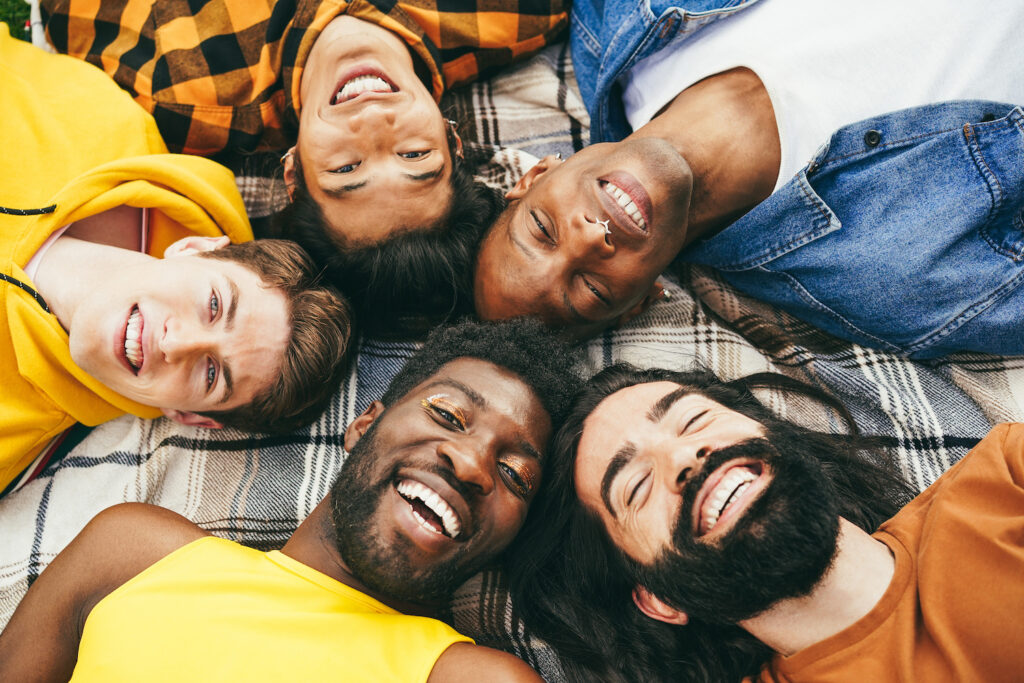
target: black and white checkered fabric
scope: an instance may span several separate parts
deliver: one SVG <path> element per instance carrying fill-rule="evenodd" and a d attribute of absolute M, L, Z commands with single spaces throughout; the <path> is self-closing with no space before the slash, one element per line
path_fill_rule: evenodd
<path fill-rule="evenodd" d="M 146 421 L 126 417 L 96 428 L 72 453 L 24 489 L 0 501 L 0 623 L 5 624 L 30 584 L 96 512 L 122 501 L 144 501 L 172 508 L 216 534 L 262 549 L 278 548 L 327 491 L 343 460 L 342 437 L 345 425 L 379 395 L 415 345 L 362 340 L 355 370 L 323 418 L 307 430 L 288 437 L 254 438 L 232 431 L 210 431 L 185 427 L 166 420 Z M 590 343 L 588 356 L 594 370 L 617 360 L 676 369 L 702 365 L 727 378 L 760 371 L 778 372 L 825 387 L 842 400 L 865 432 L 885 436 L 909 481 L 923 489 L 959 458 L 997 422 L 1024 420 L 1024 359 L 967 354 L 920 364 L 834 339 L 778 311 L 740 295 L 709 271 L 681 265 L 667 284 L 672 296 L 629 325 Z M 560 151 L 566 157 L 586 141 L 588 120 L 577 91 L 565 47 L 555 45 L 513 71 L 450 96 L 446 106 L 465 122 L 461 132 L 473 154 L 494 159 L 484 174 L 493 185 L 507 187 L 530 166 L 533 158 Z M 560 679 L 557 663 L 542 644 L 526 636 L 509 605 L 503 577 L 495 570 L 478 576 L 459 591 L 451 605 L 453 625 L 484 644 L 503 647 L 523 657 L 551 681 Z M 253 216 L 267 215 L 283 197 L 278 179 L 260 177 L 243 170 L 238 182 Z M 839 428 L 836 416 L 807 401 L 767 394 L 764 398 L 782 415 L 822 429 Z M 523 150 L 494 153 L 499 145 Z"/>

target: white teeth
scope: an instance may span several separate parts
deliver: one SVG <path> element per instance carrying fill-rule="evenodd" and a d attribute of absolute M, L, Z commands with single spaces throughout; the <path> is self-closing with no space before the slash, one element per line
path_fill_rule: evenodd
<path fill-rule="evenodd" d="M 143 358 L 141 342 L 142 318 L 137 306 L 133 310 L 129 318 L 125 335 L 125 343 L 124 345 L 126 357 L 131 366 L 136 370 L 140 369 Z"/>
<path fill-rule="evenodd" d="M 441 496 L 424 484 L 409 480 L 401 480 L 396 487 L 401 495 L 408 499 L 418 499 L 441 519 L 445 534 L 451 538 L 456 539 L 461 531 L 461 523 L 457 514 Z M 433 526 L 413 509 L 414 514 L 419 522 L 425 527 L 434 532 Z"/>
<path fill-rule="evenodd" d="M 393 92 L 392 86 L 382 79 L 373 75 L 367 74 L 355 78 L 345 83 L 337 93 L 335 97 L 335 103 L 350 99 L 364 92 L 372 91 L 375 92 Z"/>
<path fill-rule="evenodd" d="M 629 195 L 620 188 L 612 183 L 606 181 L 603 186 L 604 191 L 613 198 L 632 220 L 642 229 L 646 230 L 646 223 L 640 211 Z"/>
<path fill-rule="evenodd" d="M 743 467 L 736 467 L 725 475 L 716 487 L 714 491 L 709 494 L 703 507 L 704 533 L 711 531 L 724 511 L 739 499 L 757 477 L 755 473 Z"/>

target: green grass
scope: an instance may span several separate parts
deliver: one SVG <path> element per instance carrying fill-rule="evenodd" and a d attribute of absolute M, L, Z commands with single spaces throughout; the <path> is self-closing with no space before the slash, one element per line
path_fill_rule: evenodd
<path fill-rule="evenodd" d="M 10 29 L 10 34 L 14 37 L 22 39 L 29 39 L 24 29 L 25 23 L 29 19 L 30 13 L 30 6 L 23 0 L 0 0 L 0 21 L 7 23 Z"/>

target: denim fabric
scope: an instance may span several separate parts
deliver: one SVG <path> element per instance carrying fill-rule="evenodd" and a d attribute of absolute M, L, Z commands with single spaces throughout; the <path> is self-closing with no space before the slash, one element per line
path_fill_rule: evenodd
<path fill-rule="evenodd" d="M 837 336 L 920 359 L 965 349 L 1010 355 L 1024 354 L 1024 167 L 1024 113 L 1019 106 L 967 100 L 910 109 L 859 122 L 839 130 L 805 169 L 744 217 L 710 239 L 690 246 L 679 258 L 718 268 L 729 282 L 750 295 L 773 304 Z"/>
<path fill-rule="evenodd" d="M 591 142 L 619 141 L 631 132 L 621 101 L 621 88 L 616 81 L 624 73 L 644 58 L 660 50 L 678 37 L 689 36 L 718 19 L 753 5 L 758 0 L 694 0 L 685 8 L 676 6 L 679 0 L 574 0 L 571 17 L 570 40 L 574 67 L 581 94 L 591 118 Z"/>

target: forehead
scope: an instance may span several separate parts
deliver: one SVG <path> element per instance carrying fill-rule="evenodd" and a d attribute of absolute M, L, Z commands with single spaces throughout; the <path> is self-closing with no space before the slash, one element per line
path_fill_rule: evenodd
<path fill-rule="evenodd" d="M 681 388 L 681 385 L 667 381 L 660 381 L 634 385 L 619 390 L 603 399 L 584 421 L 582 434 L 579 443 L 577 459 L 577 465 L 583 465 L 600 458 L 602 453 L 607 453 L 608 457 L 615 451 L 616 445 L 628 439 L 633 439 L 638 433 L 654 425 L 647 416 L 654 404 L 663 397 Z"/>

